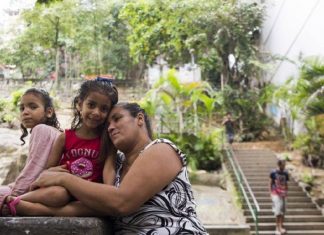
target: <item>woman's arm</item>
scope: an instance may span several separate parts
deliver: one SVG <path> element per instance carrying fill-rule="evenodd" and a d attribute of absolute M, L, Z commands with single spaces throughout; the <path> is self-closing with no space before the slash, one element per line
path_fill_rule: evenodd
<path fill-rule="evenodd" d="M 54 143 L 53 147 L 51 151 L 46 165 L 46 169 L 53 167 L 58 165 L 60 160 L 61 159 L 65 144 L 65 133 L 62 133 L 57 139 Z"/>
<path fill-rule="evenodd" d="M 43 172 L 34 185 L 42 187 L 57 185 L 63 186 L 74 196 L 86 206 L 97 211 L 101 211 L 107 215 L 127 215 L 133 212 L 137 209 L 144 203 L 158 193 L 175 178 L 182 168 L 181 160 L 174 150 L 168 144 L 160 143 L 152 146 L 142 153 L 133 164 L 123 179 L 119 188 L 103 184 L 89 182 L 73 175 L 65 173 L 52 172 L 48 171 Z"/>

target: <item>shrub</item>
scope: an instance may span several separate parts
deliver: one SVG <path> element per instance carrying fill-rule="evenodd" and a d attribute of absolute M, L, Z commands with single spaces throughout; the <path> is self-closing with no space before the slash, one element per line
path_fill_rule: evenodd
<path fill-rule="evenodd" d="M 301 178 L 301 181 L 307 184 L 312 186 L 314 182 L 314 176 L 308 173 L 304 173 Z"/>
<path fill-rule="evenodd" d="M 13 92 L 12 92 L 9 98 L 6 98 L 0 99 L 0 123 L 8 123 L 10 127 L 14 121 L 15 120 L 19 117 L 18 108 L 18 103 L 20 99 L 22 94 L 23 94 L 23 90 L 21 89 Z"/>
<path fill-rule="evenodd" d="M 165 134 L 161 135 L 161 137 L 169 139 L 172 141 L 186 154 L 188 162 L 189 167 L 194 170 L 199 169 L 208 171 L 212 171 L 217 170 L 221 168 L 221 159 L 222 155 L 220 150 L 221 148 L 221 130 L 216 129 L 216 130 L 209 134 L 206 134 L 201 132 L 196 135 L 191 133 L 183 133 L 181 136 L 175 133 Z"/>

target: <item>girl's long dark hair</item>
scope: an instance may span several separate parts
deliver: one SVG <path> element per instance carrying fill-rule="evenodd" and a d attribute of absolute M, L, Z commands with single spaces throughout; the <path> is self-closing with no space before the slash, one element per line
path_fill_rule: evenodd
<path fill-rule="evenodd" d="M 78 91 L 77 95 L 73 100 L 72 105 L 73 115 L 73 119 L 71 125 L 71 129 L 74 130 L 78 129 L 82 123 L 82 119 L 81 114 L 78 109 L 78 104 L 83 102 L 87 98 L 91 92 L 99 92 L 99 93 L 107 96 L 111 102 L 111 109 L 118 101 L 118 92 L 117 88 L 113 84 L 111 79 L 101 78 L 99 77 L 94 80 L 89 80 L 82 83 L 80 88 Z M 106 144 L 109 140 L 107 132 L 107 121 L 106 121 L 97 128 L 99 132 L 101 137 L 101 141 L 99 157 L 99 161 L 104 161 L 108 154 L 109 146 L 111 147 L 111 144 Z"/>

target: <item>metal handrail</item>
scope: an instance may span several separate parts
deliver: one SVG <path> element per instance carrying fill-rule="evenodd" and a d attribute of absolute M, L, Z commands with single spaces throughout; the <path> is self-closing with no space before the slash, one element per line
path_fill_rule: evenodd
<path fill-rule="evenodd" d="M 253 203 L 255 206 L 258 213 L 260 210 L 259 204 L 258 203 L 255 197 L 253 192 L 252 191 L 250 186 L 238 162 L 237 163 L 237 159 L 235 157 L 233 158 L 235 162 L 237 167 L 241 173 L 241 175 L 245 184 L 246 184 L 248 191 L 252 198 L 253 202 Z M 234 156 L 234 154 L 232 150 L 233 149 L 230 149 L 231 155 Z"/>
<path fill-rule="evenodd" d="M 250 187 L 248 182 L 245 177 L 237 161 L 233 156 L 234 155 L 231 149 L 227 149 L 226 153 L 227 152 L 229 157 L 228 158 L 232 166 L 235 175 L 238 180 L 239 186 L 246 202 L 251 213 L 256 226 L 255 225 L 255 229 L 256 235 L 260 234 L 259 233 L 258 228 L 258 216 L 260 209 L 259 205 L 256 200 L 254 195 Z M 250 200 L 249 200 L 245 189 L 244 188 L 242 182 L 242 178 L 246 185 L 249 193 L 251 195 L 255 208 L 251 205 Z"/>

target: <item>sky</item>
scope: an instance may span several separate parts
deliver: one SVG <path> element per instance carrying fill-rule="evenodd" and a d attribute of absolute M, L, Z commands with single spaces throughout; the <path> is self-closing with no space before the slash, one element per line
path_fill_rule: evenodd
<path fill-rule="evenodd" d="M 11 10 L 17 10 L 22 8 L 31 7 L 33 6 L 36 0 L 1 0 L 0 9 L 0 24 L 4 24 L 7 17 L 7 15 L 5 11 L 6 10 L 10 9 Z"/>
<path fill-rule="evenodd" d="M 13 34 L 11 33 L 14 31 L 13 28 L 18 26 L 14 23 L 17 22 L 19 10 L 27 8 L 31 8 L 33 7 L 36 0 L 0 0 L 1 1 L 0 6 L 0 42 L 2 43 L 8 41 L 12 38 Z"/>
<path fill-rule="evenodd" d="M 35 0 L 1 0 L 0 9 L 5 9 L 9 7 L 18 8 L 16 7 L 25 6 L 29 6 L 34 4 Z"/>

